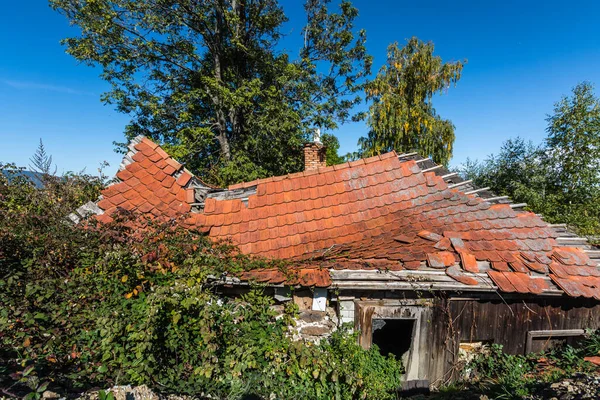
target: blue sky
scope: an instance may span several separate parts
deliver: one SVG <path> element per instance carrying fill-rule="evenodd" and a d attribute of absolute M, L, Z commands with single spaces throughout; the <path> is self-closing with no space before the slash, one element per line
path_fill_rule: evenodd
<path fill-rule="evenodd" d="M 451 119 L 457 128 L 453 165 L 461 164 L 467 158 L 483 158 L 499 149 L 505 139 L 520 136 L 538 143 L 545 137 L 546 115 L 552 112 L 553 103 L 580 81 L 587 80 L 600 85 L 600 31 L 597 26 L 600 3 L 595 1 L 443 1 L 413 2 L 394 0 L 354 0 L 361 13 L 356 25 L 367 30 L 367 48 L 374 57 L 375 70 L 384 63 L 388 43 L 415 36 L 435 43 L 437 53 L 445 60 L 469 59 L 458 86 L 435 98 L 434 105 L 441 116 Z M 64 52 L 59 40 L 76 32 L 63 17 L 50 9 L 45 0 L 7 2 L 0 16 L 0 161 L 25 165 L 42 137 L 60 172 L 85 170 L 94 174 L 100 162 L 106 160 L 112 165 L 106 172 L 114 173 L 121 158 L 114 150 L 113 141 L 121 141 L 128 117 L 99 102 L 100 94 L 109 87 L 99 77 L 100 69 L 79 64 Z M 283 30 L 288 36 L 281 45 L 293 50 L 300 39 L 300 29 L 304 19 L 300 0 L 281 0 L 290 20 Z M 367 131 L 363 123 L 343 125 L 337 132 L 344 153 L 355 150 L 357 139 Z"/>

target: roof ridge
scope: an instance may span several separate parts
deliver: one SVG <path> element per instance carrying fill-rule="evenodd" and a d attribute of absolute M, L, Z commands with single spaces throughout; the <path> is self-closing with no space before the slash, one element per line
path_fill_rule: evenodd
<path fill-rule="evenodd" d="M 250 181 L 233 184 L 228 186 L 229 190 L 245 189 L 263 183 L 275 182 L 281 180 L 298 178 L 313 175 L 317 175 L 329 172 L 366 164 L 387 159 L 397 155 L 395 151 L 393 150 L 383 154 L 351 161 L 347 161 L 339 164 L 335 164 L 331 166 L 322 167 L 311 170 L 292 173 L 284 175 L 261 178 Z"/>

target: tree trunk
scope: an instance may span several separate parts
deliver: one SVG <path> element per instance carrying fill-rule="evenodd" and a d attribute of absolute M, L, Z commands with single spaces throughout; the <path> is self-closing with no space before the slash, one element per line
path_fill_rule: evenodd
<path fill-rule="evenodd" d="M 216 120 L 215 122 L 217 134 L 217 139 L 219 143 L 221 151 L 221 156 L 228 161 L 231 159 L 231 153 L 229 139 L 227 136 L 227 122 L 225 113 L 222 102 L 218 95 L 214 94 L 213 96 L 213 103 L 215 107 Z M 218 85 L 222 85 L 222 72 L 221 57 L 223 50 L 222 36 L 223 24 L 223 17 L 222 4 L 219 4 L 216 8 L 215 36 L 216 44 L 213 55 L 214 69 L 214 76 Z"/>

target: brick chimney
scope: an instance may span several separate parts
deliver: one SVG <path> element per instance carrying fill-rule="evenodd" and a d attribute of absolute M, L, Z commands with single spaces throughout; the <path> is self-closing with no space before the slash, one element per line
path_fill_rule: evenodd
<path fill-rule="evenodd" d="M 321 143 L 320 138 L 320 130 L 316 129 L 313 138 L 313 142 L 307 143 L 304 146 L 304 170 L 307 171 L 314 170 L 318 168 L 322 168 L 326 166 L 326 147 Z"/>

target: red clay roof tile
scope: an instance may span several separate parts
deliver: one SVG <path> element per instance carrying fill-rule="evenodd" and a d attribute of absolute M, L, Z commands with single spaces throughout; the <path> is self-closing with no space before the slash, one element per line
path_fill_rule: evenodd
<path fill-rule="evenodd" d="M 530 276 L 528 285 L 530 293 L 539 294 L 543 293 L 543 291 L 550 289 L 549 285 L 544 279 L 540 278 L 531 278 Z"/>
<path fill-rule="evenodd" d="M 394 237 L 393 236 L 393 240 L 397 241 L 397 242 L 409 244 L 414 242 L 415 238 L 414 236 L 402 235 L 398 235 Z"/>
<path fill-rule="evenodd" d="M 510 282 L 515 288 L 517 292 L 522 293 L 529 293 L 529 275 L 519 272 L 503 272 L 504 275 Z"/>
<path fill-rule="evenodd" d="M 433 241 L 434 242 L 438 242 L 444 238 L 440 235 L 426 230 L 421 230 L 417 235 L 427 240 Z"/>
<path fill-rule="evenodd" d="M 428 265 L 433 268 L 443 268 L 448 267 L 454 264 L 456 260 L 454 254 L 446 251 L 439 252 L 435 252 L 426 254 Z"/>
<path fill-rule="evenodd" d="M 516 289 L 512 284 L 508 278 L 504 275 L 505 273 L 503 272 L 491 270 L 487 272 L 489 276 L 502 292 L 506 292 L 508 293 L 517 291 Z"/>
<path fill-rule="evenodd" d="M 477 261 L 474 255 L 464 252 L 460 252 L 459 254 L 461 259 L 461 263 L 464 270 L 474 273 L 478 273 L 479 269 Z"/>
<path fill-rule="evenodd" d="M 478 285 L 479 283 L 475 278 L 467 275 L 457 266 L 451 266 L 446 269 L 446 274 L 457 281 L 467 285 Z"/>
<path fill-rule="evenodd" d="M 215 238 L 231 238 L 246 253 L 282 258 L 310 258 L 314 252 L 338 259 L 368 257 L 392 263 L 390 268 L 402 268 L 395 260 L 403 260 L 405 269 L 419 269 L 423 260 L 436 269 L 450 267 L 447 274 L 463 284 L 473 284 L 473 278 L 454 265 L 460 254 L 460 263 L 466 271 L 478 272 L 477 260 L 489 260 L 496 271 L 490 270 L 488 274 L 501 290 L 537 293 L 548 288 L 547 282 L 528 276 L 530 269 L 545 276 L 548 263 L 556 279 L 567 279 L 569 290 L 580 285 L 588 289 L 577 289 L 586 295 L 595 291 L 595 278 L 600 272 L 583 252 L 577 249 L 556 247 L 555 233 L 533 213 L 516 213 L 507 205 L 493 205 L 454 189 L 447 189 L 446 183 L 433 173 L 423 174 L 415 161 L 400 162 L 393 153 L 336 166 L 233 185 L 229 189 L 257 187 L 257 193 L 249 196 L 246 206 L 239 200 L 205 199 L 204 214 L 190 214 L 185 223 L 201 223 L 200 229 Z M 119 173 L 124 183 L 107 188 L 99 205 L 108 214 L 114 210 L 116 203 L 154 215 L 170 217 L 189 211 L 195 197 L 193 189 L 184 189 L 192 177 L 185 169 L 176 181 L 173 175 L 183 167 L 149 140 L 144 139 L 136 148 L 132 163 Z M 309 269 L 303 273 L 313 284 L 330 284 L 328 271 Z M 274 273 L 261 278 L 272 282 L 281 280 L 280 276 Z M 444 237 L 435 233 L 445 229 Z M 510 272 L 507 263 L 517 272 Z M 552 251 L 550 259 L 545 253 Z"/>
<path fill-rule="evenodd" d="M 131 172 L 126 169 L 122 169 L 116 174 L 117 178 L 123 181 L 125 181 L 133 177 L 133 176 L 132 172 Z"/>
<path fill-rule="evenodd" d="M 492 261 L 491 266 L 494 270 L 503 272 L 507 272 L 511 271 L 511 270 L 506 262 L 493 262 Z"/>
<path fill-rule="evenodd" d="M 443 238 L 435 244 L 434 247 L 439 250 L 447 250 L 451 245 L 450 239 L 446 238 Z"/>
<path fill-rule="evenodd" d="M 554 283 L 555 283 L 566 293 L 570 296 L 575 297 L 594 297 L 594 292 L 590 290 L 584 285 L 574 280 L 567 278 L 560 278 L 554 274 L 550 274 L 550 277 Z"/>
<path fill-rule="evenodd" d="M 529 272 L 529 269 L 520 261 L 516 261 L 514 262 L 510 262 L 509 264 L 513 270 L 518 272 L 527 273 Z"/>

